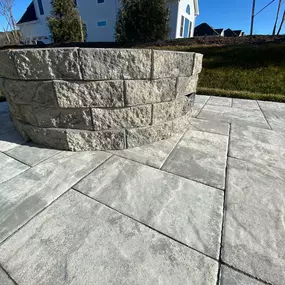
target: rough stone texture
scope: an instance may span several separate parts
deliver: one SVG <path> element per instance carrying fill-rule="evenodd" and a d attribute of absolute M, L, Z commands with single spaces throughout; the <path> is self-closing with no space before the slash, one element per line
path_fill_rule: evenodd
<path fill-rule="evenodd" d="M 83 152 L 77 153 L 67 152 L 63 152 L 57 155 L 11 179 L 1 184 L 0 191 L 0 243 L 4 240 L 52 202 L 76 183 L 107 159 L 111 155 L 101 152 Z M 3 252 L 1 248 L 0 258 L 3 258 Z M 21 233 L 22 237 L 26 236 Z"/>
<path fill-rule="evenodd" d="M 227 209 L 223 242 L 224 242 L 222 258 L 225 262 L 239 269 L 271 284 L 284 285 L 285 275 L 285 251 L 284 242 L 285 238 L 284 221 L 285 211 L 284 207 L 285 201 L 284 191 L 285 187 L 285 170 L 281 169 L 268 167 L 264 164 L 258 166 L 245 161 L 229 159 L 229 168 L 226 201 Z"/>
<path fill-rule="evenodd" d="M 233 108 L 225 106 L 211 105 L 206 104 L 198 116 L 199 119 L 213 120 L 214 117 L 218 121 L 226 122 L 243 126 L 252 126 L 260 128 L 268 129 L 270 128 L 265 119 L 262 113 L 258 110 L 253 109 L 253 110 L 249 109 Z"/>
<path fill-rule="evenodd" d="M 27 49 L 13 50 L 13 54 L 16 67 L 20 78 L 25 79 L 39 79 L 43 80 L 50 79 L 81 79 L 78 55 L 78 49 L 74 48 L 55 48 L 51 49 Z"/>
<path fill-rule="evenodd" d="M 64 108 L 73 107 L 87 107 L 91 106 L 96 107 L 124 107 L 123 86 L 123 81 L 93 81 L 95 82 L 88 81 L 76 82 L 62 81 L 54 80 L 54 86 L 59 106 Z"/>
<path fill-rule="evenodd" d="M 264 283 L 252 278 L 247 276 L 232 269 L 223 265 L 222 264 L 220 274 L 220 278 L 219 285 L 263 285 Z"/>
<path fill-rule="evenodd" d="M 62 285 L 67 284 L 98 284 L 102 285 L 119 284 L 130 284 L 145 285 L 162 284 L 166 285 L 181 284 L 197 285 L 195 284 L 212 285 L 216 283 L 218 267 L 217 262 L 171 240 L 148 228 L 76 192 L 71 190 L 29 223 L 22 231 L 17 233 L 0 246 L 1 253 L 0 262 L 11 272 L 15 281 L 19 284 L 37 285 L 41 283 Z"/>
<path fill-rule="evenodd" d="M 0 152 L 0 184 L 7 180 L 8 180 L 16 176 L 29 168 L 28 166 L 20 162 L 15 160 L 4 154 Z"/>
<path fill-rule="evenodd" d="M 201 73 L 202 69 L 203 54 L 195 53 L 195 56 L 193 68 L 193 74 L 197 74 Z"/>
<path fill-rule="evenodd" d="M 173 123 L 171 122 L 166 122 L 168 123 L 163 123 L 155 125 L 153 125 L 149 127 L 139 128 L 127 130 L 127 144 L 129 148 L 140 146 L 140 145 L 152 143 L 156 141 L 167 139 L 171 137 L 173 132 Z"/>
<path fill-rule="evenodd" d="M 118 129 L 129 128 L 142 127 L 150 125 L 152 121 L 152 105 L 142 105 L 144 106 L 122 108 L 116 109 L 98 109 L 92 108 L 92 114 L 93 120 L 94 130 L 99 130 Z"/>
<path fill-rule="evenodd" d="M 38 105 L 57 106 L 57 102 L 54 90 L 52 81 L 27 81 L 13 80 L 5 79 L 4 84 L 5 91 L 8 96 L 10 101 L 14 103 L 23 104 L 33 104 Z"/>
<path fill-rule="evenodd" d="M 191 130 L 188 130 L 177 146 L 170 155 L 162 169 L 175 174 L 221 189 L 225 189 L 225 177 L 227 156 L 228 138 L 227 136 Z"/>
<path fill-rule="evenodd" d="M 173 120 L 173 133 L 183 133 L 191 126 L 190 123 L 192 120 L 193 119 L 191 111 L 185 115 L 181 117 L 177 118 Z"/>
<path fill-rule="evenodd" d="M 27 144 L 13 148 L 5 153 L 21 162 L 22 162 L 31 166 L 34 166 L 39 163 L 59 153 L 59 151 L 54 149 L 50 149 L 37 145 L 33 143 L 27 143 Z"/>
<path fill-rule="evenodd" d="M 15 285 L 15 284 L 7 275 L 0 267 L 0 285 Z"/>
<path fill-rule="evenodd" d="M 192 75 L 195 54 L 185 52 L 155 51 L 147 49 L 114 49 L 92 48 L 46 48 L 42 49 L 14 49 L 5 53 L 12 55 L 5 59 L 13 61 L 20 80 L 0 78 L 0 88 L 4 90 L 10 107 L 11 116 L 16 128 L 26 140 L 30 140 L 51 147 L 72 150 L 100 150 L 129 148 L 165 139 L 184 130 L 191 118 L 189 114 L 193 108 L 198 74 Z M 1 126 L 0 120 L 0 134 L 7 131 L 7 126 Z M 202 67 L 196 61 L 197 69 Z M 69 135 L 67 144 L 67 129 Z"/>
<path fill-rule="evenodd" d="M 148 165 L 157 168 L 161 168 L 166 159 L 177 143 L 181 137 L 181 133 L 166 140 L 158 141 L 154 143 L 128 149 L 112 151 L 110 152 L 116 155 L 122 157 L 139 162 L 140 163 Z"/>
<path fill-rule="evenodd" d="M 178 77 L 177 82 L 177 96 L 182 96 L 188 95 L 192 93 L 196 93 L 197 89 L 198 79 L 198 75 L 194 75 L 190 77 Z"/>
<path fill-rule="evenodd" d="M 169 101 L 174 100 L 176 96 L 176 89 L 175 91 L 176 79 L 174 78 L 165 78 L 167 79 L 149 80 L 129 80 L 125 81 L 126 87 L 126 104 L 130 106 L 143 104 L 154 103 Z"/>
<path fill-rule="evenodd" d="M 193 69 L 194 53 L 177 52 L 167 51 L 163 51 L 153 50 L 153 78 L 156 79 L 168 77 L 184 77 L 192 75 Z"/>
<path fill-rule="evenodd" d="M 67 135 L 68 149 L 74 151 L 99 150 L 103 150 L 122 149 L 126 148 L 126 140 L 125 131 L 99 131 L 93 132 L 89 131 L 71 130 L 67 130 Z"/>
<path fill-rule="evenodd" d="M 36 124 L 31 124 L 39 127 L 52 128 L 69 128 L 73 129 L 92 130 L 93 128 L 90 108 L 79 108 L 81 109 L 73 108 L 53 108 L 33 107 L 32 112 L 36 122 Z M 30 122 L 27 119 L 26 122 Z"/>
<path fill-rule="evenodd" d="M 151 73 L 151 50 L 119 49 L 80 49 L 80 59 L 82 70 L 83 80 L 106 80 L 111 79 L 115 80 L 122 79 L 150 79 Z"/>
<path fill-rule="evenodd" d="M 0 77 L 9 78 L 18 78 L 18 74 L 16 69 L 15 66 L 12 52 L 8 50 L 1 50 L 0 53 L 0 61 L 1 65 L 0 72 Z"/>
<path fill-rule="evenodd" d="M 53 147 L 59 149 L 66 150 L 68 149 L 67 136 L 66 131 L 62 129 L 50 128 L 39 128 L 27 125 L 23 125 L 23 128 L 26 135 L 29 139 L 36 143 L 44 146 Z"/>
<path fill-rule="evenodd" d="M 264 164 L 264 157 L 266 157 L 266 165 L 280 168 L 285 169 L 285 133 L 278 132 L 274 131 L 257 128 L 249 127 L 243 127 L 233 126 L 231 134 L 231 139 L 230 156 L 240 159 L 249 161 L 258 164 Z"/>
<path fill-rule="evenodd" d="M 113 157 L 74 187 L 76 189 L 91 197 L 156 229 L 186 244 L 215 258 L 218 257 L 219 252 L 223 207 L 223 192 L 192 181 L 177 177 L 143 165 L 121 158 Z"/>
<path fill-rule="evenodd" d="M 156 124 L 172 120 L 174 115 L 173 113 L 174 111 L 174 105 L 173 101 L 171 102 L 165 102 L 153 104 L 153 123 Z"/>

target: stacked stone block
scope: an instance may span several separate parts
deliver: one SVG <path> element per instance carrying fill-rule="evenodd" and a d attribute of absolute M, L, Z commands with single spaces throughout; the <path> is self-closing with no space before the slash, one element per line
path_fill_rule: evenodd
<path fill-rule="evenodd" d="M 106 49 L 84 48 L 51 48 L 49 49 L 30 49 L 4 50 L 0 51 L 0 85 L 9 103 L 11 115 L 16 127 L 25 138 L 46 146 L 75 151 L 90 150 L 124 149 L 142 145 L 171 137 L 175 133 L 183 131 L 191 118 L 190 114 L 194 101 L 198 77 L 202 67 L 202 54 L 142 49 Z"/>

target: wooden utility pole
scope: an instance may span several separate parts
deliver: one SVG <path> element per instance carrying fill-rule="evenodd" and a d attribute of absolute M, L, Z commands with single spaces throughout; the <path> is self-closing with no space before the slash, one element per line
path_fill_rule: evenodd
<path fill-rule="evenodd" d="M 280 12 L 281 5 L 283 0 L 279 0 L 279 2 L 277 12 L 276 19 L 275 21 L 272 35 L 274 36 L 276 34 L 276 30 L 279 16 Z"/>
<path fill-rule="evenodd" d="M 284 11 L 283 16 L 279 29 L 277 33 L 277 35 L 279 35 L 282 29 L 283 25 L 285 21 L 285 9 Z"/>
<path fill-rule="evenodd" d="M 250 32 L 250 36 L 254 35 L 253 34 L 254 19 L 255 15 L 255 8 L 256 0 L 253 0 L 252 10 L 251 25 Z"/>

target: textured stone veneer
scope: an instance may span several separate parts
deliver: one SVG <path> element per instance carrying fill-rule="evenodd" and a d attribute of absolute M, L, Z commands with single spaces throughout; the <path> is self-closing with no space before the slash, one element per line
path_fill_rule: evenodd
<path fill-rule="evenodd" d="M 191 118 L 190 114 L 194 99 L 199 74 L 202 68 L 202 54 L 140 49 L 108 49 L 86 48 L 51 48 L 49 49 L 30 49 L 4 50 L 0 51 L 0 85 L 9 103 L 11 115 L 16 127 L 26 139 L 37 143 L 56 148 L 76 151 L 81 150 L 100 150 L 129 148 L 168 138 L 175 133 L 183 130 Z"/>

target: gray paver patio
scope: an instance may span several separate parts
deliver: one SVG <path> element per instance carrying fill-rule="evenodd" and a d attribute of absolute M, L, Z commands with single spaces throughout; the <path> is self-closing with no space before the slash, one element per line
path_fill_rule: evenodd
<path fill-rule="evenodd" d="M 220 281 L 219 285 L 260 285 L 265 284 L 253 278 L 247 276 L 230 268 L 223 265 L 221 266 L 220 277 Z"/>
<path fill-rule="evenodd" d="M 204 96 L 197 96 L 188 130 L 168 140 L 125 151 L 73 153 L 47 149 L 30 143 L 26 144 L 15 130 L 9 118 L 7 103 L 0 104 L 0 285 L 14 285 L 10 277 L 19 285 L 43 284 L 47 285 L 62 284 L 79 285 L 88 284 L 128 284 L 143 285 L 147 284 L 244 285 L 285 285 L 285 221 L 285 104 Z"/>
<path fill-rule="evenodd" d="M 227 154 L 228 138 L 227 136 L 193 130 L 189 129 L 182 139 L 175 148 L 162 168 L 162 169 L 180 176 L 182 176 L 217 188 L 224 189 L 225 185 L 225 174 Z"/>
<path fill-rule="evenodd" d="M 106 163 L 100 167 L 84 179 L 78 184 L 74 188 L 97 200 L 146 224 L 196 249 L 214 257 L 218 259 L 222 219 L 223 199 L 223 194 L 221 191 L 145 166 L 136 163 L 125 159 L 113 157 Z"/>
<path fill-rule="evenodd" d="M 142 284 L 146 285 L 159 284 L 171 285 L 176 284 L 214 284 L 218 269 L 217 262 L 173 241 L 130 219 L 78 193 L 71 190 L 48 208 L 46 212 L 39 215 L 21 231 L 16 234 L 0 247 L 0 261 L 9 272 L 13 272 L 14 279 L 20 284 L 36 285 L 41 284 L 107 284 Z"/>
<path fill-rule="evenodd" d="M 4 154 L 0 152 L 0 184 L 5 181 L 10 179 L 16 176 L 29 168 L 28 166 Z"/>
<path fill-rule="evenodd" d="M 60 152 L 60 151 L 53 149 L 49 149 L 45 147 L 40 146 L 33 143 L 27 143 L 27 144 L 16 147 L 6 152 L 5 153 L 14 158 L 22 162 L 31 166 L 34 166 L 39 163 Z"/>
<path fill-rule="evenodd" d="M 0 285 L 15 285 L 15 284 L 7 275 L 0 267 Z"/>

